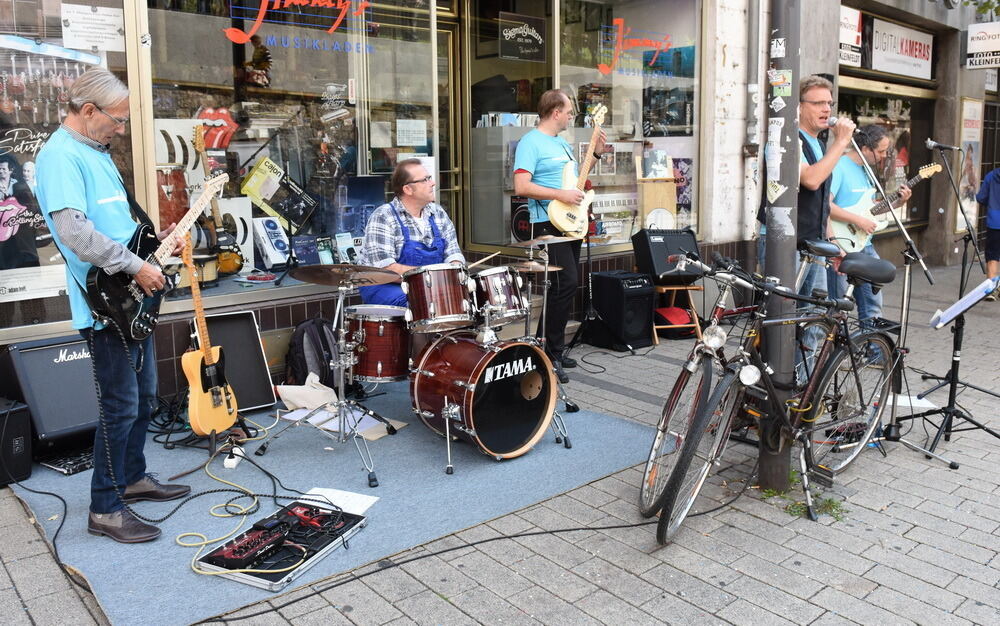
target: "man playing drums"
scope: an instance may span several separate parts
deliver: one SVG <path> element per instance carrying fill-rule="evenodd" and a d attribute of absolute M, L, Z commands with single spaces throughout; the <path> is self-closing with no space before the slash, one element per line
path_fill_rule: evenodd
<path fill-rule="evenodd" d="M 458 245 L 456 230 L 446 211 L 434 201 L 434 189 L 436 184 L 419 159 L 406 159 L 397 164 L 390 181 L 395 196 L 392 201 L 379 207 L 371 216 L 366 226 L 364 242 L 360 258 L 360 264 L 390 270 L 400 275 L 421 266 L 443 263 L 465 264 L 465 259 Z M 364 303 L 407 307 L 407 298 L 397 281 L 393 283 L 360 287 L 360 293 Z"/>

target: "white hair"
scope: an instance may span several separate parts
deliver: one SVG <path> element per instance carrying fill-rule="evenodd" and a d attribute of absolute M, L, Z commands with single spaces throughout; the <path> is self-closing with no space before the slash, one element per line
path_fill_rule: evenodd
<path fill-rule="evenodd" d="M 103 109 L 111 107 L 128 98 L 129 94 L 128 87 L 116 76 L 108 70 L 98 67 L 88 69 L 79 79 L 74 82 L 69 92 L 69 104 L 72 111 L 79 112 L 83 105 L 89 102 Z"/>

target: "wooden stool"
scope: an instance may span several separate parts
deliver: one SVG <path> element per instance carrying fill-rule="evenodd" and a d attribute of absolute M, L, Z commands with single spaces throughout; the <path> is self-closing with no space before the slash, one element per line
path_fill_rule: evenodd
<path fill-rule="evenodd" d="M 658 329 L 684 328 L 694 328 L 696 336 L 698 340 L 702 340 L 702 334 L 699 320 L 692 292 L 700 291 L 704 290 L 703 286 L 697 285 L 667 286 L 661 286 L 659 285 L 655 287 L 655 293 L 660 294 L 669 293 L 670 297 L 668 306 L 672 307 L 675 306 L 675 300 L 678 292 L 684 292 L 687 297 L 687 307 L 691 316 L 692 322 L 685 324 L 671 324 L 659 325 L 655 324 L 655 317 L 654 315 L 653 336 L 654 345 L 659 345 L 658 333 Z"/>

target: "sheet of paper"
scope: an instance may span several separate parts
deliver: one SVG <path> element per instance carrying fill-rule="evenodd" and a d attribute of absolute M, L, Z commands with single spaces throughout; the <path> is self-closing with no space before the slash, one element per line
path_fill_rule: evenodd
<path fill-rule="evenodd" d="M 427 145 L 427 124 L 426 120 L 396 119 L 397 139 L 397 146 L 423 146 Z"/>
<path fill-rule="evenodd" d="M 97 7 L 91 4 L 77 4 L 61 3 L 61 17 L 63 44 L 66 48 L 97 51 L 98 50 L 120 52 L 125 52 L 123 8 Z"/>
<path fill-rule="evenodd" d="M 346 512 L 359 515 L 363 515 L 379 498 L 375 496 L 344 491 L 336 489 L 316 487 L 309 490 L 306 495 L 324 498 L 333 504 L 338 506 Z"/>
<path fill-rule="evenodd" d="M 943 312 L 939 310 L 933 315 L 929 323 L 932 328 L 939 329 L 943 327 L 982 299 L 997 287 L 997 280 L 988 278 L 972 289 L 964 296 Z"/>
<path fill-rule="evenodd" d="M 373 121 L 370 127 L 370 143 L 372 148 L 385 148 L 392 147 L 391 122 L 385 121 Z"/>

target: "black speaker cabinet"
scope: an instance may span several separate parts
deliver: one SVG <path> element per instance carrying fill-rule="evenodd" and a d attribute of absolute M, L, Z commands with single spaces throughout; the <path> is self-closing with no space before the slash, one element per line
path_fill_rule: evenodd
<path fill-rule="evenodd" d="M 35 437 L 33 454 L 38 458 L 63 447 L 78 447 L 92 444 L 94 432 L 99 422 L 99 408 L 93 375 L 91 358 L 86 341 L 78 335 L 39 340 L 9 345 L 0 356 L 0 396 L 25 403 L 29 408 Z"/>
<path fill-rule="evenodd" d="M 221 346 L 224 354 L 225 370 L 226 377 L 235 395 L 240 412 L 269 407 L 275 404 L 274 390 L 264 352 L 255 315 L 252 311 L 206 315 L 206 324 L 212 346 Z"/>
<path fill-rule="evenodd" d="M 595 272 L 591 275 L 593 288 L 593 304 L 604 323 L 599 321 L 589 322 L 587 337 L 592 345 L 620 351 L 645 347 L 652 345 L 652 334 L 654 298 L 654 287 L 650 277 L 644 274 L 619 271 Z"/>
<path fill-rule="evenodd" d="M 660 278 L 661 274 L 674 269 L 677 263 L 667 262 L 668 256 L 685 252 L 699 253 L 696 235 L 691 228 L 677 230 L 655 229 L 642 229 L 632 236 L 633 247 L 637 265 L 641 273 L 650 275 L 656 284 L 669 285 L 684 285 L 691 284 L 701 276 L 700 272 L 691 268 Z"/>
<path fill-rule="evenodd" d="M 4 487 L 12 482 L 25 480 L 30 477 L 32 468 L 32 442 L 30 417 L 27 405 L 0 397 L 0 487 Z"/>

